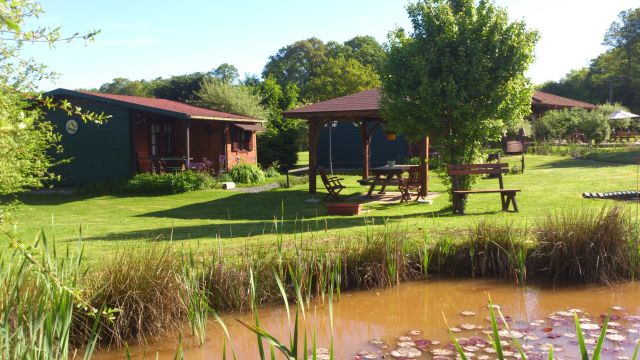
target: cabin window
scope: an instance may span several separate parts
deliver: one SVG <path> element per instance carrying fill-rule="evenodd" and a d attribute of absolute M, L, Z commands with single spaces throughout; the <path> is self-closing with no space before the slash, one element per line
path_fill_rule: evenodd
<path fill-rule="evenodd" d="M 252 143 L 253 134 L 251 131 L 247 131 L 236 127 L 232 127 L 231 132 L 232 147 L 232 151 L 253 151 L 253 141 Z"/>
<path fill-rule="evenodd" d="M 151 156 L 166 156 L 173 155 L 174 146 L 173 142 L 174 138 L 174 129 L 172 124 L 160 124 L 156 123 L 151 125 Z"/>

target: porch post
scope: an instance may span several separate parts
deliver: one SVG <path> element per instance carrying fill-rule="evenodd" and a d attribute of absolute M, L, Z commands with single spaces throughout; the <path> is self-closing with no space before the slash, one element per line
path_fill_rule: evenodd
<path fill-rule="evenodd" d="M 308 123 L 309 129 L 309 194 L 316 194 L 316 185 L 317 163 L 317 145 L 320 132 L 324 121 L 317 119 L 309 119 Z"/>
<path fill-rule="evenodd" d="M 186 125 L 186 165 L 187 169 L 189 168 L 190 164 L 190 131 L 191 123 L 189 120 Z"/>
<path fill-rule="evenodd" d="M 368 120 L 363 118 L 360 123 L 360 127 L 362 144 L 362 155 L 363 163 L 362 178 L 366 180 L 369 176 L 370 160 L 369 156 L 370 142 L 370 137 L 368 131 Z"/>
<path fill-rule="evenodd" d="M 420 174 L 421 196 L 425 198 L 428 194 L 429 167 L 429 146 L 430 138 L 426 136 L 420 143 L 420 154 L 419 152 L 420 160 Z"/>

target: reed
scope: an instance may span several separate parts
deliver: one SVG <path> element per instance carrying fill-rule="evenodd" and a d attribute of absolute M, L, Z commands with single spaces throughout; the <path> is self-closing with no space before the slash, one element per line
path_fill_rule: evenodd
<path fill-rule="evenodd" d="M 629 249 L 630 244 L 634 244 L 634 233 L 630 215 L 620 206 L 605 206 L 600 209 L 586 208 L 575 210 L 567 210 L 550 214 L 541 219 L 535 228 L 534 235 L 536 246 L 532 253 L 532 262 L 530 267 L 540 276 L 554 280 L 566 280 L 584 282 L 597 282 L 605 284 L 628 279 L 637 272 L 636 264 L 631 261 L 630 250 L 637 252 L 639 248 Z"/>

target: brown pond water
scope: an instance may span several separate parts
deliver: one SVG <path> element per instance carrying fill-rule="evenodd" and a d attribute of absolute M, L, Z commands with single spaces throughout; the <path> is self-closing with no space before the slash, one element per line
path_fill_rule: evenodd
<path fill-rule="evenodd" d="M 444 316 L 451 327 L 457 327 L 456 338 L 471 339 L 462 341 L 471 355 L 470 359 L 487 360 L 496 358 L 495 354 L 487 353 L 486 335 L 482 332 L 489 330 L 487 302 L 490 295 L 494 304 L 499 304 L 513 333 L 504 335 L 506 340 L 509 336 L 518 337 L 529 353 L 529 359 L 546 358 L 548 344 L 553 344 L 556 359 L 580 359 L 571 310 L 576 308 L 584 324 L 601 324 L 601 315 L 611 310 L 613 325 L 605 342 L 604 359 L 625 359 L 631 357 L 634 345 L 640 336 L 640 282 L 620 284 L 613 287 L 589 286 L 568 286 L 556 287 L 531 285 L 520 288 L 504 281 L 479 279 L 434 279 L 429 281 L 405 283 L 396 288 L 362 292 L 343 293 L 339 302 L 333 304 L 333 334 L 336 359 L 358 359 L 357 354 L 364 350 L 388 359 L 391 350 L 397 348 L 398 338 L 413 330 L 420 330 L 420 334 L 411 337 L 424 353 L 418 359 L 431 359 L 433 349 L 445 349 L 451 344 Z M 185 359 L 221 359 L 223 332 L 216 322 L 210 321 L 207 340 L 203 347 L 198 346 L 188 327 L 182 328 Z M 252 323 L 251 314 L 229 314 L 223 317 L 232 338 L 232 345 L 238 359 L 258 359 L 256 336 L 233 319 L 237 318 Z M 310 335 L 316 329 L 318 346 L 328 347 L 330 337 L 329 306 L 319 300 L 312 302 L 307 314 L 307 328 Z M 173 359 L 179 334 L 175 331 L 162 340 L 149 342 L 146 346 L 132 347 L 133 359 L 148 358 Z M 288 330 L 286 311 L 282 306 L 259 309 L 261 326 L 288 345 Z M 99 351 L 94 358 L 100 360 L 123 359 L 123 350 Z M 380 339 L 391 348 L 382 349 L 369 343 L 370 339 Z M 586 339 L 594 339 L 599 331 L 586 331 Z M 476 315 L 462 315 L 463 310 Z M 472 330 L 464 328 L 479 327 Z"/>

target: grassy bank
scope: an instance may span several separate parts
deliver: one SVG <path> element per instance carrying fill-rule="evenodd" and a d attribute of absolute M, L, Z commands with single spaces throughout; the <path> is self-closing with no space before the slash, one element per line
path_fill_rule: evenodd
<path fill-rule="evenodd" d="M 417 239 L 407 242 L 407 225 L 386 223 L 380 227 L 367 227 L 362 237 L 328 240 L 325 230 L 295 233 L 296 239 L 285 243 L 282 233 L 274 235 L 269 244 L 248 245 L 238 248 L 224 248 L 221 244 L 209 250 L 206 256 L 194 257 L 190 251 L 175 244 L 167 244 L 135 253 L 120 251 L 109 267 L 87 271 L 81 263 L 81 249 L 54 254 L 46 247 L 25 247 L 5 267 L 21 271 L 3 271 L 1 282 L 9 289 L 0 299 L 0 314 L 5 335 L 16 333 L 15 318 L 29 319 L 30 327 L 38 327 L 52 313 L 61 315 L 57 321 L 70 329 L 69 344 L 90 344 L 96 319 L 81 309 L 117 309 L 111 322 L 102 318 L 100 342 L 122 344 L 157 335 L 187 321 L 192 324 L 194 334 L 203 333 L 209 308 L 218 311 L 246 310 L 281 300 L 283 292 L 291 299 L 304 303 L 315 297 L 324 297 L 347 290 L 389 287 L 403 281 L 419 279 L 436 274 L 501 277 L 522 283 L 531 278 L 559 281 L 608 283 L 636 278 L 640 267 L 636 224 L 631 215 L 619 206 L 546 214 L 529 228 L 503 222 L 479 221 L 461 232 L 437 226 L 437 220 Z M 19 334 L 27 345 L 35 332 L 29 328 Z M 13 350 L 13 339 L 0 345 Z M 58 289 L 59 293 L 49 293 L 48 288 Z M 77 299 L 87 299 L 87 306 Z M 60 304 L 68 305 L 59 311 Z"/>
<path fill-rule="evenodd" d="M 433 205 L 372 203 L 364 205 L 365 214 L 354 217 L 326 216 L 325 203 L 311 204 L 305 202 L 310 196 L 305 185 L 254 194 L 219 190 L 205 190 L 176 195 L 137 197 L 125 197 L 49 194 L 45 195 L 25 194 L 19 198 L 26 204 L 14 212 L 15 232 L 23 239 L 32 239 L 37 232 L 44 229 L 60 246 L 77 239 L 81 229 L 86 248 L 86 261 L 97 266 L 111 261 L 118 251 L 136 251 L 171 239 L 181 247 L 192 248 L 195 253 L 205 254 L 220 243 L 222 247 L 230 249 L 250 245 L 270 243 L 275 232 L 274 217 L 286 219 L 277 230 L 284 233 L 284 242 L 292 241 L 297 233 L 326 230 L 326 238 L 361 238 L 372 225 L 379 226 L 384 223 L 401 223 L 407 226 L 410 238 L 420 238 L 421 229 L 431 228 L 432 219 L 437 218 L 439 228 L 464 229 L 486 217 L 499 221 L 508 221 L 520 226 L 533 223 L 545 213 L 566 208 L 581 208 L 592 205 L 599 201 L 582 199 L 581 192 L 600 192 L 636 189 L 636 166 L 628 164 L 566 158 L 555 156 L 532 156 L 527 157 L 525 174 L 505 176 L 506 187 L 523 189 L 518 197 L 521 213 L 502 213 L 497 195 L 477 195 L 469 198 L 467 216 L 452 216 L 446 194 L 436 198 Z M 344 191 L 346 197 L 359 194 L 367 190 L 357 183 L 358 177 L 346 175 L 344 183 L 349 187 Z M 439 193 L 447 190 L 435 173 L 431 179 L 431 190 Z M 476 184 L 476 188 L 496 188 L 496 179 L 483 179 Z M 519 161 L 518 157 L 505 159 L 515 164 Z M 319 188 L 319 196 L 324 198 L 325 190 Z M 634 204 L 623 204 L 634 209 Z"/>

